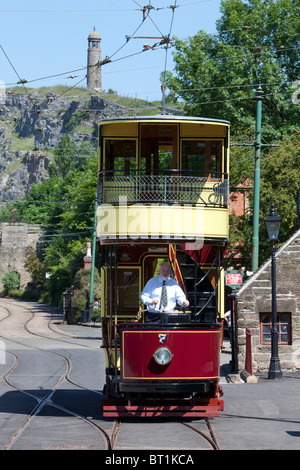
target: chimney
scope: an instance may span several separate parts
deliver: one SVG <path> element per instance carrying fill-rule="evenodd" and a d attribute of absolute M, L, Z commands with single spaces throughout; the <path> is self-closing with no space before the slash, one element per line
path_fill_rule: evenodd
<path fill-rule="evenodd" d="M 84 258 L 84 269 L 91 269 L 92 265 L 91 245 L 91 243 L 89 242 L 87 242 L 87 252 L 85 257 Z"/>

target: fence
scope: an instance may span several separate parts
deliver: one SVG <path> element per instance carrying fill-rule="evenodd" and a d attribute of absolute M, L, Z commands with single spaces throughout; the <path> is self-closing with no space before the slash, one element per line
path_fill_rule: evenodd
<path fill-rule="evenodd" d="M 150 175 L 139 173 L 128 175 L 122 175 L 112 171 L 100 172 L 98 183 L 98 204 L 116 204 L 120 202 L 120 197 L 126 200 L 128 204 L 141 203 L 186 204 L 227 207 L 229 200 L 229 181 L 226 174 L 219 173 L 218 175 L 197 176 L 187 175 L 182 172 L 175 170 L 165 170 L 164 174 Z"/>

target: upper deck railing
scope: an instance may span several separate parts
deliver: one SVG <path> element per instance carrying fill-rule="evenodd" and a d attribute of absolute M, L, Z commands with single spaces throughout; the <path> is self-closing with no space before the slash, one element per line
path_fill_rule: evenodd
<path fill-rule="evenodd" d="M 214 207 L 227 207 L 229 203 L 229 182 L 227 173 L 177 170 L 133 170 L 128 174 L 124 176 L 124 171 L 108 170 L 99 172 L 98 187 L 98 204 L 107 204 L 116 205 L 121 203 L 132 204 L 159 204 L 200 205 Z"/>

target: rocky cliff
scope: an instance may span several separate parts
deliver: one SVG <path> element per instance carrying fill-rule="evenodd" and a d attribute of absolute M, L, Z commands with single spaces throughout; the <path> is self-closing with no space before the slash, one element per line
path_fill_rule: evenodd
<path fill-rule="evenodd" d="M 71 97 L 56 94 L 51 91 L 43 95 L 37 92 L 29 92 L 28 94 L 8 93 L 1 95 L 0 112 L 0 206 L 6 201 L 13 201 L 24 197 L 33 183 L 38 183 L 48 177 L 48 167 L 53 155 L 53 149 L 60 143 L 62 135 L 67 134 L 78 145 L 83 141 L 89 141 L 97 149 L 97 124 L 101 118 L 116 117 L 135 114 L 135 109 L 119 104 L 114 101 L 95 95 L 88 94 Z M 147 102 L 148 107 L 152 106 L 154 114 L 159 109 Z"/>

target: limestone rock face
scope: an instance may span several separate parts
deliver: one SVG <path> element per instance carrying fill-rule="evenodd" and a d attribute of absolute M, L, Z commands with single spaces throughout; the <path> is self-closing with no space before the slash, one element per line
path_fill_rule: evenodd
<path fill-rule="evenodd" d="M 61 97 L 51 92 L 44 96 L 34 93 L 28 95 L 9 93 L 1 95 L 0 112 L 0 205 L 8 201 L 12 201 L 23 198 L 31 188 L 32 183 L 38 183 L 49 177 L 48 168 L 52 158 L 55 147 L 59 145 L 64 134 L 68 134 L 73 141 L 78 145 L 83 141 L 89 141 L 96 149 L 97 141 L 97 123 L 103 118 L 128 115 L 128 109 L 113 102 L 96 95 L 89 95 L 84 98 L 71 98 Z"/>

